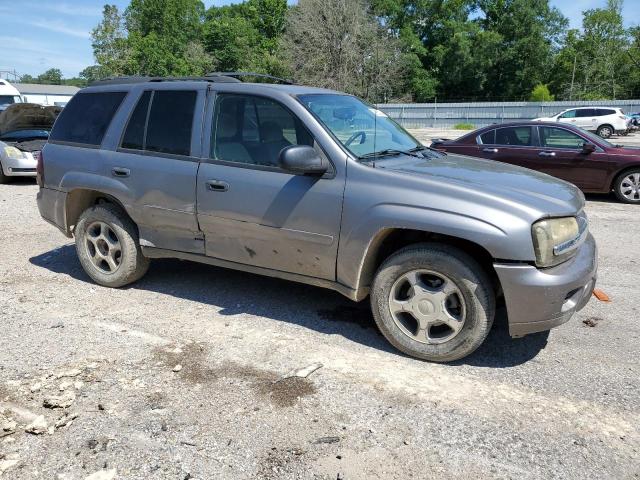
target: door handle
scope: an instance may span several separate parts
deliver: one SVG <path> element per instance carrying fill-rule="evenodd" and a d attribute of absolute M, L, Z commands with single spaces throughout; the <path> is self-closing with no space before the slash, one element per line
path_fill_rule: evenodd
<path fill-rule="evenodd" d="M 206 182 L 206 186 L 207 190 L 215 192 L 224 192 L 228 191 L 229 187 L 229 184 L 225 182 L 218 180 L 209 180 Z"/>
<path fill-rule="evenodd" d="M 484 147 L 483 152 L 488 153 L 498 153 L 499 150 L 496 148 L 485 148 Z"/>
<path fill-rule="evenodd" d="M 539 153 L 539 156 L 544 157 L 555 157 L 556 155 L 556 153 L 554 152 L 544 152 L 544 151 Z"/>
<path fill-rule="evenodd" d="M 129 169 L 121 167 L 114 167 L 112 170 L 112 175 L 118 177 L 129 177 L 131 173 Z"/>

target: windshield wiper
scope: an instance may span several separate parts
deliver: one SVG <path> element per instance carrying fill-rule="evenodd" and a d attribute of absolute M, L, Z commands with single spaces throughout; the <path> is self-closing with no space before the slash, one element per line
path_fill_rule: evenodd
<path fill-rule="evenodd" d="M 365 159 L 381 157 L 395 155 L 405 155 L 414 157 L 419 158 L 423 158 L 422 156 L 417 154 L 412 150 L 408 151 L 395 149 L 386 149 L 381 151 L 368 153 L 357 157 L 360 159 Z"/>

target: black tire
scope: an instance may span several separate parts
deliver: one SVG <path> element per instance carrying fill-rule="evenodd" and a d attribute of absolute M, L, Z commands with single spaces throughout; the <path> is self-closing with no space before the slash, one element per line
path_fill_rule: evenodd
<path fill-rule="evenodd" d="M 74 230 L 75 241 L 77 254 L 81 264 L 86 273 L 97 283 L 106 287 L 118 288 L 132 283 L 142 278 L 149 268 L 150 260 L 143 255 L 139 243 L 137 227 L 121 209 L 114 205 L 106 203 L 93 206 L 83 212 Z M 88 230 L 101 223 L 106 225 L 117 238 L 118 243 L 119 259 L 117 266 L 110 271 L 105 270 L 110 267 L 104 261 L 105 269 L 96 266 L 90 256 L 91 249 L 89 237 L 94 238 Z M 94 243 L 93 251 L 97 250 Z"/>
<path fill-rule="evenodd" d="M 491 280 L 485 272 L 473 258 L 458 249 L 440 244 L 423 243 L 414 245 L 401 249 L 386 260 L 378 270 L 374 279 L 371 294 L 371 302 L 374 318 L 380 330 L 390 343 L 399 350 L 413 357 L 434 362 L 448 362 L 460 359 L 470 354 L 478 348 L 486 338 L 491 328 L 495 313 L 495 296 Z M 395 321 L 389 306 L 393 285 L 407 273 L 425 269 L 448 278 L 461 294 L 466 313 L 463 326 L 460 331 L 444 343 L 431 344 L 421 342 L 405 334 Z"/>
<path fill-rule="evenodd" d="M 1 162 L 0 165 L 0 184 L 2 184 L 9 183 L 10 179 L 11 178 L 4 174 L 3 168 Z"/>
<path fill-rule="evenodd" d="M 633 195 L 625 196 L 625 191 L 630 191 L 627 189 L 623 189 L 623 182 L 631 175 L 640 175 L 640 167 L 627 170 L 619 174 L 614 181 L 613 185 L 613 189 L 618 200 L 624 203 L 635 204 L 640 204 L 640 191 L 635 191 L 637 192 L 635 196 L 637 198 L 628 198 Z"/>
<path fill-rule="evenodd" d="M 609 138 L 615 133 L 615 129 L 610 125 L 601 125 L 597 130 L 596 134 L 602 138 Z"/>

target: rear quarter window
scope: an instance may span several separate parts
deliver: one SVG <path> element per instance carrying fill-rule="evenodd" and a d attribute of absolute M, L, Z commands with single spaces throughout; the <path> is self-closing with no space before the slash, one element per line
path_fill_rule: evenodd
<path fill-rule="evenodd" d="M 50 141 L 66 142 L 96 146 L 100 145 L 112 119 L 126 95 L 126 92 L 88 92 L 76 94 L 70 101 L 58 117 L 50 136 Z"/>

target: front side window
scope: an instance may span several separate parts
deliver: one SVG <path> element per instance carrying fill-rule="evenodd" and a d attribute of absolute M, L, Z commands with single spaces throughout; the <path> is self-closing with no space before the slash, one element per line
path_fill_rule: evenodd
<path fill-rule="evenodd" d="M 311 135 L 299 119 L 281 104 L 271 99 L 249 95 L 229 94 L 220 94 L 216 98 L 211 147 L 211 159 L 238 163 L 276 167 L 280 153 L 284 148 L 294 145 L 306 145 L 313 146 L 314 142 Z"/>
<path fill-rule="evenodd" d="M 500 128 L 496 130 L 496 136 L 495 143 L 496 145 L 515 146 L 532 146 L 532 131 L 531 127 L 525 126 L 523 127 L 510 127 Z"/>
<path fill-rule="evenodd" d="M 357 157 L 368 156 L 387 150 L 409 151 L 421 147 L 420 143 L 415 139 L 399 125 L 382 112 L 352 96 L 336 94 L 310 94 L 297 97 L 302 103 L 337 139 L 341 144 Z"/>
<path fill-rule="evenodd" d="M 483 144 L 490 145 L 495 144 L 496 134 L 496 130 L 492 129 L 480 135 L 481 143 Z"/>
<path fill-rule="evenodd" d="M 539 127 L 541 145 L 546 148 L 556 148 L 577 149 L 581 149 L 585 141 L 583 138 L 571 132 L 564 129 L 552 127 Z"/>
<path fill-rule="evenodd" d="M 157 91 L 144 91 L 131 115 L 124 133 L 121 144 L 122 148 L 155 152 L 176 155 L 190 156 L 192 131 L 197 92 L 192 90 L 157 90 Z"/>
<path fill-rule="evenodd" d="M 576 110 L 570 110 L 561 114 L 559 118 L 563 119 L 568 118 L 575 118 L 576 116 Z"/>
<path fill-rule="evenodd" d="M 50 136 L 50 140 L 97 146 L 101 144 L 109 124 L 126 95 L 126 92 L 95 92 L 91 93 L 76 93 L 58 117 Z"/>

